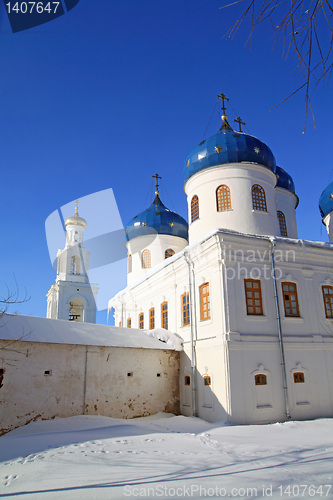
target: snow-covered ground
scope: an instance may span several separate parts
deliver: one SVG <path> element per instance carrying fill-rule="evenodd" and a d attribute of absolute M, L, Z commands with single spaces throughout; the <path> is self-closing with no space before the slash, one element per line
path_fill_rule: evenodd
<path fill-rule="evenodd" d="M 322 419 L 314 421 L 281 423 L 258 426 L 224 426 L 220 424 L 211 424 L 199 419 L 162 414 L 156 416 L 129 420 L 121 420 L 104 417 L 84 416 L 33 422 L 26 426 L 15 430 L 0 438 L 0 498 L 45 499 L 90 499 L 155 498 L 279 498 L 333 498 L 333 419 Z"/>

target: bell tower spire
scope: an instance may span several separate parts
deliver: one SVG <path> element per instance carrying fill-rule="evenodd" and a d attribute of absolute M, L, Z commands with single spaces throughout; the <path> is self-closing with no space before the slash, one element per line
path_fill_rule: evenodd
<path fill-rule="evenodd" d="M 90 284 L 88 275 L 90 254 L 83 245 L 84 233 L 87 226 L 86 220 L 79 216 L 78 207 L 79 200 L 76 200 L 74 215 L 65 219 L 66 239 L 65 249 L 59 249 L 57 255 L 57 272 L 56 283 L 51 286 L 47 295 L 48 299 L 47 317 L 54 319 L 63 319 L 72 321 L 96 323 L 96 306 L 95 299 L 98 289 L 96 284 Z"/>

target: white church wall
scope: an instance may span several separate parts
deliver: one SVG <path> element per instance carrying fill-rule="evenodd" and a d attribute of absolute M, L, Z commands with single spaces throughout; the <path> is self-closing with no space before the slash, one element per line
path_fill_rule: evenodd
<path fill-rule="evenodd" d="M 333 243 L 333 221 L 332 212 L 328 213 L 323 219 L 323 223 L 325 224 L 327 232 L 329 239 L 330 242 Z"/>
<path fill-rule="evenodd" d="M 0 389 L 1 426 L 0 434 L 39 418 L 48 419 L 56 417 L 67 417 L 81 414 L 110 416 L 116 418 L 131 418 L 150 415 L 162 411 L 179 414 L 179 390 L 178 385 L 179 353 L 172 350 L 73 345 L 63 344 L 50 344 L 39 342 L 16 341 L 5 351 L 6 361 L 3 367 L 5 371 L 3 385 Z M 0 347 L 8 347 L 8 341 L 0 340 Z"/>
<path fill-rule="evenodd" d="M 58 297 L 58 306 L 57 315 L 51 319 L 56 319 L 69 320 L 70 302 L 76 299 L 81 301 L 84 307 L 83 316 L 83 322 L 94 323 L 96 322 L 96 306 L 95 297 L 97 294 L 97 288 L 95 284 L 84 283 L 58 282 L 56 286 L 59 288 Z M 81 317 L 80 321 L 82 321 Z"/>
<path fill-rule="evenodd" d="M 196 408 L 198 416 L 211 421 L 222 420 L 238 423 L 250 423 L 276 421 L 285 419 L 281 365 L 279 351 L 277 315 L 274 294 L 271 256 L 272 242 L 264 237 L 253 237 L 236 233 L 219 231 L 185 250 L 195 273 L 191 278 L 195 301 L 193 312 L 196 316 L 192 326 L 182 327 L 180 297 L 189 287 L 189 270 L 183 255 L 174 256 L 170 262 L 151 271 L 146 280 L 117 294 L 124 300 L 125 307 L 136 307 L 134 326 L 137 321 L 139 309 L 145 312 L 145 319 L 149 308 L 155 306 L 157 313 L 156 320 L 159 327 L 161 302 L 167 299 L 169 307 L 169 329 L 181 335 L 184 340 L 185 357 L 181 364 L 180 388 L 181 394 L 181 411 L 186 415 L 192 414 L 194 408 L 189 400 L 192 389 L 182 387 L 185 377 L 191 372 L 190 355 L 190 340 L 192 332 L 195 345 L 197 394 Z M 333 320 L 325 317 L 322 290 L 323 285 L 333 284 L 332 263 L 332 250 L 330 246 L 280 238 L 276 238 L 274 251 L 277 280 L 277 287 L 282 333 L 286 352 L 288 389 L 291 413 L 294 418 L 309 418 L 332 415 L 332 389 L 329 383 L 332 377 Z M 288 373 L 296 367 L 299 362 L 308 370 L 311 383 L 312 407 L 294 403 L 294 389 L 290 382 Z M 244 282 L 245 278 L 261 279 L 263 315 L 247 315 Z M 290 282 L 297 285 L 299 317 L 286 317 L 281 282 Z M 200 285 L 209 282 L 210 306 L 210 318 L 203 321 L 200 317 Z M 269 382 L 268 387 L 254 387 L 254 373 L 259 369 L 263 370 Z M 211 374 L 211 385 L 208 389 L 203 384 L 203 377 Z M 290 357 L 292 342 L 296 345 L 295 352 L 298 356 L 294 358 Z M 323 342 L 313 342 L 318 336 L 323 338 Z M 310 353 L 316 348 L 316 355 Z"/>
<path fill-rule="evenodd" d="M 219 228 L 229 229 L 254 234 L 281 235 L 278 223 L 276 210 L 275 191 L 276 178 L 274 173 L 267 168 L 256 164 L 241 163 L 236 164 L 211 167 L 197 173 L 188 179 L 184 187 L 187 197 L 189 216 L 189 243 L 191 244 L 199 240 L 210 231 Z M 216 190 L 221 184 L 225 184 L 230 188 L 231 210 L 218 212 L 216 204 Z M 263 211 L 253 210 L 252 197 L 252 188 L 253 184 L 258 184 L 264 189 L 266 198 L 267 212 Z M 191 199 L 196 194 L 199 199 L 199 218 L 191 224 Z"/>
<path fill-rule="evenodd" d="M 283 212 L 285 216 L 286 221 L 287 233 L 288 238 L 298 238 L 297 224 L 296 217 L 296 211 L 297 197 L 291 192 L 283 188 L 275 187 L 276 197 L 276 209 Z"/>
<path fill-rule="evenodd" d="M 182 238 L 170 235 L 156 234 L 141 236 L 128 241 L 126 245 L 128 252 L 132 257 L 132 271 L 127 273 L 127 282 L 129 286 L 136 282 L 139 278 L 147 276 L 149 270 L 165 260 L 165 252 L 167 249 L 171 249 L 176 253 L 180 252 L 187 245 L 187 241 Z M 150 253 L 150 262 L 151 264 L 149 268 L 143 268 L 142 259 L 142 252 L 147 249 Z"/>

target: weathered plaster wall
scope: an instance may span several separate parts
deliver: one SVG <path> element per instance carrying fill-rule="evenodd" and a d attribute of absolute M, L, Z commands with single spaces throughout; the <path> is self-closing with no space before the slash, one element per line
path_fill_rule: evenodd
<path fill-rule="evenodd" d="M 18 341 L 11 343 L 0 339 L 0 346 L 4 360 L 0 362 L 0 367 L 5 370 L 2 387 L 0 389 L 0 434 L 4 433 L 38 418 L 68 417 L 80 414 L 102 415 L 117 418 L 131 418 L 150 415 L 160 411 L 179 413 L 179 353 L 171 350 L 68 345 Z"/>

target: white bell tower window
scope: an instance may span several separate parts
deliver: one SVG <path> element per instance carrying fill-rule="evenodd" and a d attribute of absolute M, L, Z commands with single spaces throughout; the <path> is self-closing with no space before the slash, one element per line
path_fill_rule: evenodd
<path fill-rule="evenodd" d="M 80 260 L 78 256 L 72 256 L 71 259 L 71 273 L 72 275 L 76 275 L 80 274 Z"/>

